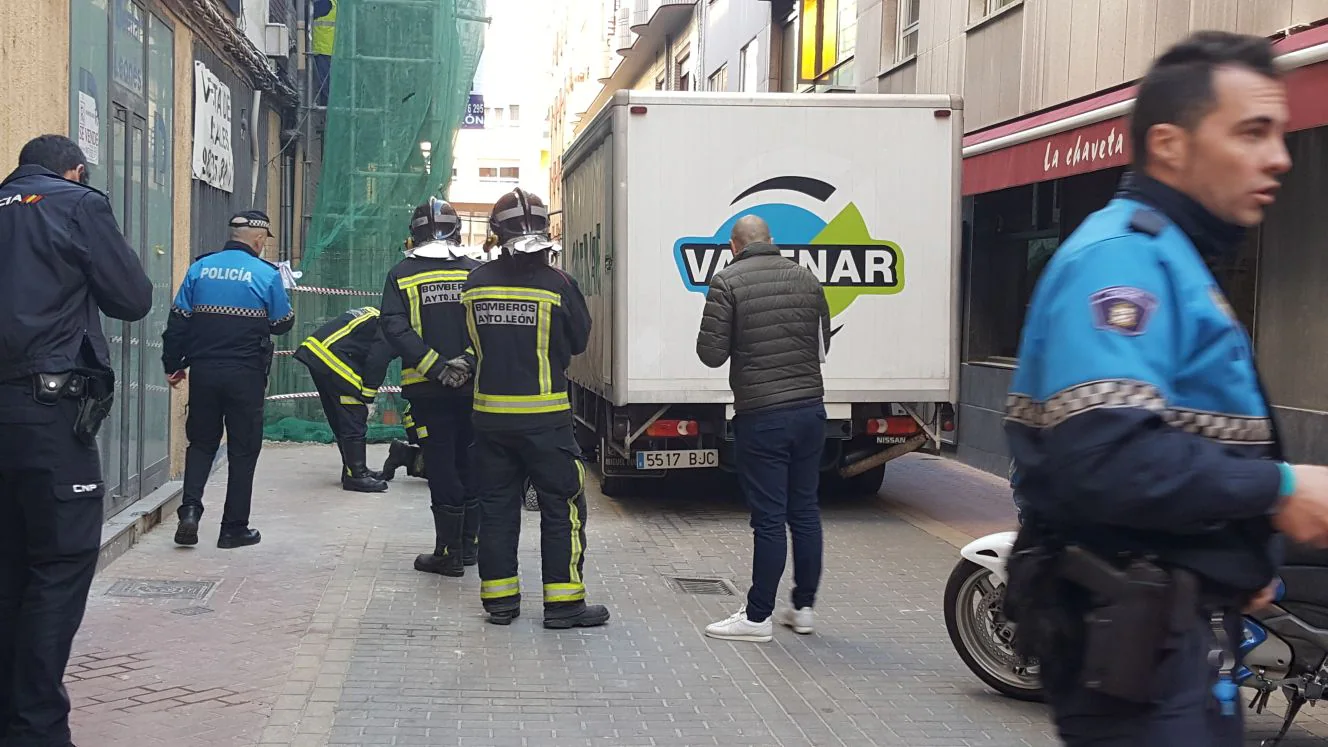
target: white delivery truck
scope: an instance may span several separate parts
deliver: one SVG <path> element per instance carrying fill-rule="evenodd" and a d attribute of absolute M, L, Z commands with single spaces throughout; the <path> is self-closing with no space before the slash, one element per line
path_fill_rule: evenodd
<path fill-rule="evenodd" d="M 606 494 L 622 492 L 633 478 L 662 476 L 673 469 L 733 468 L 732 401 L 727 368 L 709 369 L 696 356 L 696 340 L 710 278 L 730 262 L 729 233 L 736 219 L 749 213 L 764 217 L 784 254 L 810 269 L 823 283 L 832 316 L 832 340 L 823 368 L 827 420 L 822 483 L 847 492 L 875 492 L 881 485 L 886 461 L 922 448 L 939 449 L 940 432 L 950 429 L 957 395 L 962 107 L 958 97 L 922 95 L 823 95 L 621 91 L 586 127 L 564 156 L 563 267 L 579 282 L 594 322 L 588 349 L 569 368 L 574 415 L 581 447 L 596 452 Z"/>

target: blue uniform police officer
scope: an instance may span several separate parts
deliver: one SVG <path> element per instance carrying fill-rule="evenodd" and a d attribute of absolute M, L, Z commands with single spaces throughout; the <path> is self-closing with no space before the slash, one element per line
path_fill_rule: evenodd
<path fill-rule="evenodd" d="M 0 184 L 0 255 L 7 270 L 0 281 L 0 504 L 0 706 L 0 743 L 10 747 L 63 747 L 70 745 L 69 700 L 62 681 L 74 637 L 81 623 L 99 552 L 104 492 L 96 434 L 111 405 L 113 376 L 100 314 L 129 322 L 144 318 L 152 306 L 152 284 L 119 230 L 106 195 L 86 186 L 87 166 L 79 146 L 63 136 L 46 135 L 29 142 L 20 153 L 18 168 Z"/>
<path fill-rule="evenodd" d="M 283 334 L 293 327 L 294 314 L 277 268 L 260 257 L 265 241 L 271 236 L 269 219 L 260 211 L 246 211 L 230 219 L 231 238 L 221 250 L 200 256 L 190 267 L 176 295 L 163 339 L 163 367 L 173 385 L 179 384 L 188 368 L 191 377 L 186 435 L 188 439 L 182 501 L 175 541 L 184 546 L 197 544 L 204 488 L 225 428 L 228 453 L 228 480 L 218 545 L 225 550 L 256 544 L 262 539 L 258 531 L 249 527 L 254 472 L 262 444 L 264 396 L 273 353 L 272 336 Z"/>
<path fill-rule="evenodd" d="M 1259 381 L 1250 339 L 1205 263 L 1237 248 L 1246 228 L 1259 223 L 1290 163 L 1283 139 L 1288 117 L 1286 98 L 1266 39 L 1202 31 L 1158 58 L 1139 89 L 1131 129 L 1136 167 L 1112 202 L 1088 218 L 1059 249 L 1036 288 L 1024 327 L 1006 420 L 1024 523 L 1010 565 L 1006 610 L 1018 623 L 1023 652 L 1037 657 L 1060 736 L 1066 744 L 1165 747 L 1183 744 L 1232 747 L 1242 744 L 1241 710 L 1231 678 L 1242 609 L 1266 601 L 1280 554 L 1278 529 L 1295 539 L 1323 544 L 1326 526 L 1324 469 L 1285 464 L 1278 431 Z"/>

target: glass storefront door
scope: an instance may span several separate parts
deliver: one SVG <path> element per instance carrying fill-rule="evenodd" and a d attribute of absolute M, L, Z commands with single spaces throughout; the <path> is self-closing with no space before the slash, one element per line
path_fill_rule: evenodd
<path fill-rule="evenodd" d="M 107 319 L 104 323 L 116 379 L 116 401 L 111 415 L 103 426 L 100 444 L 107 495 L 104 509 L 108 518 L 166 482 L 169 464 L 170 394 L 160 367 L 161 335 L 168 316 L 172 290 L 172 246 L 174 201 L 172 196 L 173 36 L 170 27 L 132 0 L 112 0 L 110 87 L 108 102 L 109 136 L 100 143 L 101 160 L 109 166 L 105 187 L 120 227 L 154 285 L 153 309 L 145 319 L 131 323 Z M 76 6 L 88 0 L 74 0 Z"/>

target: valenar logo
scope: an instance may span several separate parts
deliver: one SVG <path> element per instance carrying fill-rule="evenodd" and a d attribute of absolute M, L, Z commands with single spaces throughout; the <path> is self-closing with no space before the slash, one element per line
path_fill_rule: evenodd
<path fill-rule="evenodd" d="M 824 286 L 831 315 L 835 317 L 862 295 L 892 295 L 902 291 L 905 283 L 904 253 L 896 243 L 871 237 L 859 208 L 850 202 L 829 220 L 801 207 L 779 202 L 766 202 L 736 212 L 710 236 L 681 238 L 674 244 L 674 256 L 683 282 L 691 292 L 706 293 L 711 278 L 733 260 L 728 240 L 733 226 L 742 216 L 757 215 L 769 224 L 774 242 L 780 247 L 782 254 L 812 271 Z M 796 191 L 825 203 L 836 189 L 825 182 L 805 177 L 786 176 L 767 180 L 745 191 L 732 202 L 733 205 L 757 193 L 778 190 Z"/>

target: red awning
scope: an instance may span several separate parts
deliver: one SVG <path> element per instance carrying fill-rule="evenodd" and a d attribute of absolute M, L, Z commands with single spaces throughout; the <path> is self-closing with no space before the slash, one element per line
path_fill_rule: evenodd
<path fill-rule="evenodd" d="M 1096 171 L 1129 164 L 1131 156 L 1127 117 L 1120 107 L 1134 98 L 1136 86 L 1129 86 L 965 136 L 963 144 L 966 151 L 976 148 L 979 152 L 964 158 L 962 192 L 966 196 Z M 1321 62 L 1292 70 L 1286 76 L 1291 112 L 1291 131 L 1328 125 L 1328 63 Z M 1283 55 L 1328 43 L 1328 26 L 1321 26 L 1282 39 L 1274 45 L 1278 54 Z M 1057 128 L 1056 124 L 1074 118 L 1093 118 L 1091 113 L 1100 110 L 1111 116 L 1079 127 Z M 1045 136 L 1026 139 L 1016 136 L 1039 128 L 1053 130 Z M 1014 140 L 1010 145 L 993 149 L 977 147 L 1006 138 Z"/>

